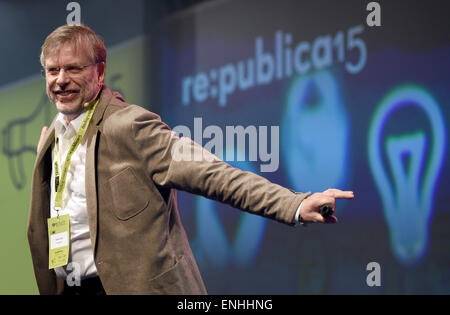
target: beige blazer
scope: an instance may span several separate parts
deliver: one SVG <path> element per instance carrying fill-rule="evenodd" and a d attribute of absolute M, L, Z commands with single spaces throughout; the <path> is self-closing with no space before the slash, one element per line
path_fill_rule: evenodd
<path fill-rule="evenodd" d="M 84 139 L 87 143 L 85 182 L 90 233 L 95 263 L 101 281 L 107 294 L 206 294 L 206 290 L 182 225 L 177 207 L 176 190 L 182 190 L 207 197 L 246 211 L 292 225 L 296 209 L 307 194 L 297 193 L 272 183 L 260 176 L 231 167 L 188 139 L 178 137 L 161 121 L 159 116 L 135 105 L 129 105 L 118 98 L 105 86 L 101 93 L 100 100 Z M 41 149 L 37 155 L 32 180 L 31 203 L 27 230 L 33 265 L 40 294 L 60 294 L 63 288 L 63 281 L 57 278 L 54 271 L 48 269 L 48 242 L 47 219 L 50 214 L 50 186 L 54 132 L 54 121 L 48 131 Z M 202 160 L 184 158 L 188 149 L 201 154 Z"/>

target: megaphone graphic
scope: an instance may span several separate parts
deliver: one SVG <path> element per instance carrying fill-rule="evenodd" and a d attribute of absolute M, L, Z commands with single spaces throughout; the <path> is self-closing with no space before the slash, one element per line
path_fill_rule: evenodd
<path fill-rule="evenodd" d="M 36 120 L 40 121 L 42 126 L 47 125 L 51 122 L 51 108 L 46 93 L 44 93 L 40 101 L 31 114 L 32 115 L 10 121 L 2 131 L 3 137 L 3 152 L 8 159 L 9 173 L 14 186 L 20 191 L 26 184 L 26 178 L 23 158 L 25 153 L 29 152 L 36 155 L 36 149 L 37 143 L 31 141 L 32 137 L 29 136 L 35 131 L 30 129 L 30 124 Z"/>

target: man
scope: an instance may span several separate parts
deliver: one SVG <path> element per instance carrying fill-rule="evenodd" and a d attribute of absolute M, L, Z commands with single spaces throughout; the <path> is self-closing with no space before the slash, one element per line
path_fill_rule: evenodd
<path fill-rule="evenodd" d="M 41 62 L 45 72 L 47 95 L 59 112 L 49 128 L 43 127 L 33 175 L 30 213 L 28 225 L 28 236 L 37 283 L 41 294 L 205 294 L 206 290 L 179 217 L 175 190 L 183 190 L 226 203 L 239 209 L 292 225 L 301 222 L 335 223 L 336 219 L 333 215 L 326 219 L 319 214 L 319 207 L 329 203 L 334 211 L 336 198 L 353 198 L 353 193 L 333 189 L 312 195 L 294 192 L 268 181 L 260 176 L 233 168 L 188 139 L 178 137 L 154 114 L 138 106 L 128 104 L 104 84 L 106 65 L 106 49 L 101 39 L 87 26 L 65 26 L 56 29 L 47 37 L 42 47 Z M 81 285 L 69 286 L 68 275 L 76 269 L 81 278 Z M 191 151 L 202 159 L 185 159 L 183 154 Z"/>

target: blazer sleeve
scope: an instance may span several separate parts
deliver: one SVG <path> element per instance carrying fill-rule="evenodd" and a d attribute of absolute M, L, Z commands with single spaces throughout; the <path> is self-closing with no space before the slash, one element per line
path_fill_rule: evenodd
<path fill-rule="evenodd" d="M 310 193 L 298 193 L 271 182 L 261 176 L 235 168 L 224 162 L 189 138 L 179 137 L 155 114 L 136 106 L 128 106 L 126 110 L 134 112 L 130 131 L 133 137 L 133 141 L 124 138 L 129 150 L 133 150 L 137 158 L 141 161 L 143 169 L 147 172 L 149 177 L 158 185 L 185 191 L 224 203 L 241 210 L 275 220 L 286 224 L 293 225 L 295 213 L 300 204 Z"/>

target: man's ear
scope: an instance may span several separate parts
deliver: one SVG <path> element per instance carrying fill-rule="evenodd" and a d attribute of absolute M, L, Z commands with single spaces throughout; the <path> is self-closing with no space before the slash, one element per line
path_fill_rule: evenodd
<path fill-rule="evenodd" d="M 97 68 L 98 74 L 98 78 L 99 82 L 104 83 L 105 74 L 106 72 L 106 63 L 103 61 L 102 61 L 98 63 Z"/>

